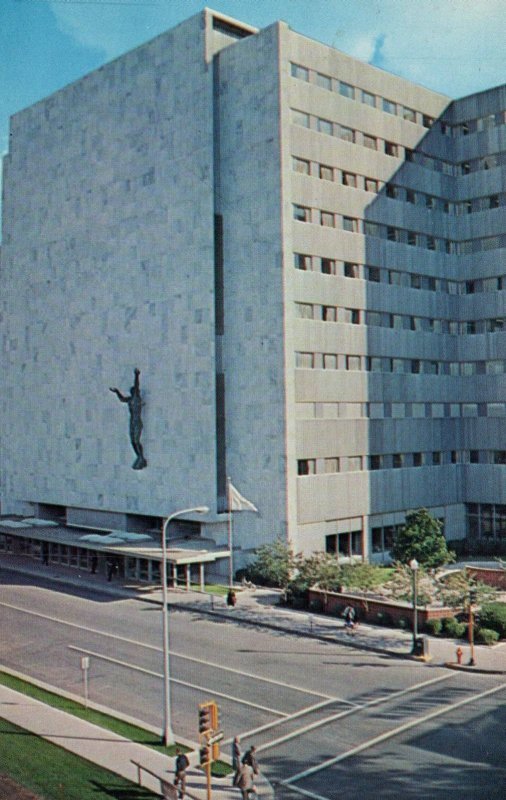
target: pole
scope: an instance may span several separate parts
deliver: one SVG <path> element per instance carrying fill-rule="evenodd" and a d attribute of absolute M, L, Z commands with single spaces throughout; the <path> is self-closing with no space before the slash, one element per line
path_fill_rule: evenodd
<path fill-rule="evenodd" d="M 417 608 L 417 575 L 419 567 L 418 561 L 414 558 L 408 563 L 412 571 L 413 587 L 412 591 L 413 597 L 413 631 L 412 654 L 416 656 L 417 650 L 418 629 Z"/>
<path fill-rule="evenodd" d="M 469 666 L 475 666 L 474 651 L 474 621 L 472 600 L 472 596 L 470 594 L 469 605 L 469 617 L 468 634 L 470 650 L 470 658 L 468 662 Z"/>
<path fill-rule="evenodd" d="M 211 800 L 211 791 L 212 787 L 211 782 L 211 764 L 210 762 L 206 764 L 206 800 Z"/>
<path fill-rule="evenodd" d="M 167 602 L 167 563 L 166 559 L 167 555 L 166 535 L 170 523 L 173 519 L 181 515 L 189 513 L 207 513 L 210 509 L 205 506 L 179 510 L 171 515 L 164 521 L 162 529 L 162 561 L 161 565 L 162 589 L 162 614 L 163 636 L 163 724 L 162 739 L 165 746 L 173 744 L 174 738 L 171 726 L 170 703 L 170 680 L 169 657 L 169 626 Z"/>
<path fill-rule="evenodd" d="M 228 520 L 228 547 L 230 555 L 229 556 L 229 588 L 232 588 L 233 584 L 233 539 L 232 520 L 231 497 L 230 486 L 231 480 L 229 476 L 227 479 L 227 498 Z"/>

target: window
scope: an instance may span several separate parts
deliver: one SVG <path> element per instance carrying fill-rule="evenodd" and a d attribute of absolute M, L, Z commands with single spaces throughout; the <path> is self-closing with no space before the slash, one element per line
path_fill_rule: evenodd
<path fill-rule="evenodd" d="M 370 266 L 367 270 L 367 277 L 369 281 L 374 282 L 378 282 L 378 284 L 381 280 L 381 272 L 379 268 Z"/>
<path fill-rule="evenodd" d="M 404 106 L 403 110 L 402 115 L 404 119 L 411 122 L 416 123 L 416 113 L 414 110 Z"/>
<path fill-rule="evenodd" d="M 412 204 L 416 204 L 416 192 L 410 189 L 406 189 L 406 200 L 407 202 Z"/>
<path fill-rule="evenodd" d="M 293 63 L 291 65 L 291 76 L 304 81 L 309 82 L 309 71 L 306 67 Z"/>
<path fill-rule="evenodd" d="M 343 216 L 342 221 L 343 226 L 343 230 L 350 232 L 358 232 L 358 220 L 354 218 L 347 216 Z"/>
<path fill-rule="evenodd" d="M 322 306 L 321 313 L 321 317 L 322 321 L 326 321 L 335 322 L 337 321 L 337 308 L 332 306 Z"/>
<path fill-rule="evenodd" d="M 415 232 L 409 231 L 408 230 L 407 237 L 407 241 L 408 245 L 412 246 L 416 246 L 417 244 L 417 236 Z"/>
<path fill-rule="evenodd" d="M 332 88 L 332 81 L 331 77 L 321 73 L 317 72 L 316 75 L 316 84 L 322 88 L 329 90 L 333 89 Z"/>
<path fill-rule="evenodd" d="M 330 535 L 326 535 L 325 540 L 325 550 L 327 554 L 333 554 L 333 555 L 337 554 L 337 534 L 332 534 Z"/>
<path fill-rule="evenodd" d="M 339 460 L 336 456 L 331 458 L 325 458 L 324 463 L 324 467 L 325 473 L 330 474 L 339 472 Z"/>
<path fill-rule="evenodd" d="M 333 135 L 333 123 L 327 119 L 317 118 L 317 130 L 322 133 L 329 135 Z"/>
<path fill-rule="evenodd" d="M 494 464 L 499 465 L 506 465 L 506 451 L 500 450 L 498 451 L 494 451 Z"/>
<path fill-rule="evenodd" d="M 314 353 L 297 352 L 296 355 L 296 368 L 314 368 Z"/>
<path fill-rule="evenodd" d="M 339 128 L 339 137 L 343 140 L 353 143 L 355 141 L 355 137 L 354 130 L 348 127 L 340 125 Z"/>
<path fill-rule="evenodd" d="M 429 235 L 428 237 L 427 235 L 427 248 L 430 250 L 435 251 L 436 249 L 436 241 L 434 237 Z"/>
<path fill-rule="evenodd" d="M 344 276 L 351 278 L 359 278 L 359 268 L 358 264 L 348 262 L 344 262 Z"/>
<path fill-rule="evenodd" d="M 399 232 L 396 228 L 389 226 L 387 228 L 387 240 L 395 242 L 399 241 Z"/>
<path fill-rule="evenodd" d="M 378 470 L 382 468 L 382 456 L 380 455 L 371 455 L 369 458 L 369 466 L 370 470 Z"/>
<path fill-rule="evenodd" d="M 398 148 L 397 144 L 387 141 L 385 141 L 384 146 L 385 150 L 385 154 L 389 155 L 390 156 L 397 157 L 398 155 Z"/>
<path fill-rule="evenodd" d="M 500 204 L 498 195 L 494 195 L 489 197 L 489 208 L 492 209 L 499 208 Z"/>
<path fill-rule="evenodd" d="M 293 109 L 292 110 L 292 123 L 308 128 L 310 127 L 310 117 L 308 113 Z"/>
<path fill-rule="evenodd" d="M 332 167 L 326 165 L 320 164 L 319 167 L 319 177 L 324 180 L 333 181 L 334 179 L 334 171 Z"/>
<path fill-rule="evenodd" d="M 304 271 L 310 271 L 312 268 L 312 259 L 310 255 L 302 254 L 298 253 L 294 253 L 294 264 L 295 268 Z"/>
<path fill-rule="evenodd" d="M 320 213 L 320 224 L 325 227 L 335 227 L 335 216 L 332 212 L 322 211 Z"/>
<path fill-rule="evenodd" d="M 422 123 L 425 128 L 431 128 L 434 122 L 433 118 L 425 114 L 422 117 Z"/>
<path fill-rule="evenodd" d="M 368 148 L 370 149 L 377 150 L 377 140 L 375 137 L 365 134 L 363 136 L 363 146 Z"/>
<path fill-rule="evenodd" d="M 477 450 L 471 450 L 469 454 L 469 459 L 470 463 L 479 463 L 479 451 Z"/>
<path fill-rule="evenodd" d="M 412 454 L 413 467 L 419 467 L 423 465 L 423 454 L 420 452 L 416 452 Z"/>
<path fill-rule="evenodd" d="M 426 196 L 425 201 L 425 205 L 427 209 L 432 210 L 436 207 L 436 201 L 434 197 L 430 196 Z"/>
<path fill-rule="evenodd" d="M 293 207 L 293 215 L 295 220 L 303 222 L 311 222 L 311 208 L 300 205 L 294 204 Z"/>
<path fill-rule="evenodd" d="M 310 173 L 310 162 L 307 160 L 298 158 L 294 156 L 292 162 L 294 171 L 299 173 L 309 175 Z"/>
<path fill-rule="evenodd" d="M 364 234 L 371 236 L 380 236 L 381 230 L 380 226 L 376 223 L 368 221 L 364 221 Z"/>
<path fill-rule="evenodd" d="M 347 461 L 348 471 L 358 471 L 362 470 L 362 456 L 349 456 Z"/>
<path fill-rule="evenodd" d="M 297 463 L 299 476 L 311 475 L 316 473 L 316 459 L 300 459 Z"/>
<path fill-rule="evenodd" d="M 348 355 L 346 358 L 346 371 L 356 371 L 360 370 L 361 366 L 361 357 L 359 356 Z"/>
<path fill-rule="evenodd" d="M 414 162 L 414 154 L 412 150 L 408 148 L 405 148 L 405 161 L 408 162 Z"/>
<path fill-rule="evenodd" d="M 324 354 L 323 359 L 323 368 L 326 370 L 337 370 L 338 367 L 337 362 L 337 354 Z"/>
<path fill-rule="evenodd" d="M 432 454 L 432 464 L 435 465 L 441 465 L 442 462 L 441 453 L 440 451 L 433 451 Z"/>
<path fill-rule="evenodd" d="M 385 189 L 386 196 L 390 198 L 394 199 L 398 197 L 398 190 L 396 186 L 392 184 L 386 184 Z"/>
<path fill-rule="evenodd" d="M 305 319 L 314 319 L 314 309 L 312 304 L 302 303 L 296 303 L 296 309 L 297 317 Z"/>
<path fill-rule="evenodd" d="M 414 360 L 411 360 L 411 373 L 414 374 L 419 374 L 421 370 L 420 369 L 421 365 L 420 360 L 416 359 L 412 359 Z"/>
<path fill-rule="evenodd" d="M 355 91 L 353 86 L 347 83 L 340 81 L 339 84 L 339 93 L 343 96 L 354 100 L 355 95 Z"/>
<path fill-rule="evenodd" d="M 322 257 L 321 260 L 321 272 L 324 274 L 332 275 L 336 274 L 336 264 L 335 260 L 330 258 Z"/>
<path fill-rule="evenodd" d="M 387 99 L 383 98 L 382 103 L 382 109 L 384 112 L 389 113 L 395 115 L 397 110 L 396 103 Z"/>
<path fill-rule="evenodd" d="M 364 185 L 365 191 L 370 192 L 377 193 L 379 188 L 378 183 L 378 181 L 374 179 L 366 177 L 365 179 L 365 183 Z"/>
<path fill-rule="evenodd" d="M 342 172 L 342 181 L 343 185 L 352 187 L 357 188 L 357 177 L 355 174 L 348 172 Z"/>
<path fill-rule="evenodd" d="M 361 99 L 363 103 L 369 106 L 374 108 L 376 103 L 376 100 L 375 95 L 368 92 L 364 90 L 362 90 L 362 92 Z"/>
<path fill-rule="evenodd" d="M 392 467 L 395 469 L 402 468 L 404 465 L 404 456 L 403 454 L 395 453 L 392 457 Z"/>

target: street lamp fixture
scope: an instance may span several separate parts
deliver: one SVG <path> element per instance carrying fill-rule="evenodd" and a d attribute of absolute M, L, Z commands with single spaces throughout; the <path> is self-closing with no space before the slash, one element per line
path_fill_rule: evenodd
<path fill-rule="evenodd" d="M 175 743 L 171 726 L 170 713 L 170 683 L 169 660 L 169 633 L 167 599 L 167 549 L 166 536 L 170 522 L 174 519 L 183 515 L 190 514 L 205 514 L 209 512 L 209 507 L 205 506 L 199 506 L 191 508 L 178 510 L 166 518 L 163 524 L 162 533 L 162 611 L 163 633 L 163 684 L 164 706 L 162 739 L 165 746 Z"/>
<path fill-rule="evenodd" d="M 419 567 L 419 562 L 414 558 L 409 562 L 409 566 L 412 572 L 413 584 L 413 591 L 412 595 L 413 601 L 413 630 L 412 653 L 415 656 L 418 652 L 418 647 L 417 643 L 418 637 L 418 626 L 417 603 L 417 595 L 418 583 L 417 578 Z"/>

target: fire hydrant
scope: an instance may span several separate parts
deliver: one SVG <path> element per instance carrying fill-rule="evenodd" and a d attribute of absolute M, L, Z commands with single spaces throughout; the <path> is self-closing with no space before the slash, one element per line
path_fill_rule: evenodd
<path fill-rule="evenodd" d="M 459 646 L 456 650 L 457 663 L 460 665 L 462 662 L 463 651 L 461 647 Z"/>

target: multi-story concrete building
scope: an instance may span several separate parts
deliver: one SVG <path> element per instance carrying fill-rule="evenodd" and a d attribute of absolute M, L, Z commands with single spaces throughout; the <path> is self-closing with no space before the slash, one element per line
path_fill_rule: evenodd
<path fill-rule="evenodd" d="M 506 536 L 506 442 L 503 435 L 506 401 L 504 306 L 506 90 L 502 87 L 456 101 L 365 64 L 299 34 L 280 21 L 260 31 L 207 10 L 13 117 L 9 152 L 4 161 L 2 276 L 2 512 L 61 516 L 75 524 L 139 529 L 179 508 L 205 504 L 212 510 L 192 531 L 226 544 L 226 477 L 259 508 L 259 514 L 238 514 L 234 525 L 235 548 L 243 554 L 281 535 L 305 552 L 317 550 L 384 559 L 394 531 L 409 509 L 423 505 L 444 521 L 447 538 Z M 125 394 L 136 367 L 142 371 L 144 469 L 132 470 L 127 411 L 108 390 L 117 385 Z"/>

